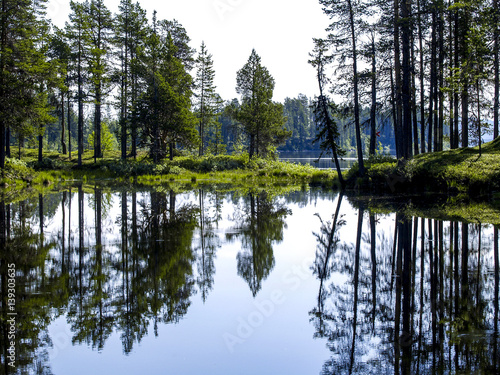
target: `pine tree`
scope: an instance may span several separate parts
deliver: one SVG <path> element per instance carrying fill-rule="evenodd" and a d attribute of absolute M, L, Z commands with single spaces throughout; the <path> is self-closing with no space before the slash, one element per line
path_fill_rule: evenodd
<path fill-rule="evenodd" d="M 119 97 L 120 129 L 120 146 L 122 159 L 127 158 L 127 139 L 130 132 L 132 147 L 131 156 L 135 157 L 137 154 L 137 126 L 130 110 L 136 104 L 142 82 L 140 82 L 140 76 L 143 57 L 144 43 L 147 36 L 147 24 L 146 13 L 141 7 L 139 3 L 132 3 L 132 0 L 121 0 L 119 7 L 120 13 L 116 16 L 115 43 L 118 51 L 121 64 L 120 68 L 118 72 L 120 92 Z"/>
<path fill-rule="evenodd" d="M 59 89 L 59 109 L 58 114 L 60 118 L 61 126 L 61 140 L 62 154 L 67 155 L 67 146 L 65 136 L 65 101 L 67 94 L 69 91 L 70 78 L 69 71 L 70 67 L 71 51 L 66 37 L 62 29 L 55 28 L 51 38 L 49 56 L 58 61 L 58 68 L 57 70 L 60 76 L 61 82 Z M 68 132 L 69 139 L 71 136 L 70 132 Z"/>
<path fill-rule="evenodd" d="M 91 83 L 90 92 L 93 97 L 94 109 L 94 127 L 96 135 L 95 140 L 94 155 L 94 159 L 102 158 L 101 136 L 102 106 L 106 95 L 109 89 L 111 67 L 109 61 L 112 37 L 111 33 L 113 27 L 111 13 L 106 7 L 103 0 L 91 0 L 90 4 L 86 3 L 86 18 L 85 39 L 88 44 L 89 53 L 87 55 Z"/>
<path fill-rule="evenodd" d="M 269 150 L 285 141 L 292 134 L 283 127 L 286 120 L 283 115 L 283 105 L 272 101 L 273 92 L 275 84 L 274 79 L 266 68 L 261 65 L 261 57 L 253 50 L 246 64 L 237 72 L 237 83 L 236 90 L 242 97 L 242 104 L 234 113 L 235 118 L 242 123 L 244 131 L 249 138 L 249 154 L 252 158 L 255 154 L 266 156 Z"/>
<path fill-rule="evenodd" d="M 42 89 L 53 85 L 52 65 L 47 60 L 44 49 L 48 44 L 45 39 L 47 27 L 44 17 L 44 0 L 34 2 L 27 0 L 1 0 L 0 12 L 0 168 L 4 168 L 6 153 L 9 149 L 10 139 L 10 132 L 27 135 L 43 127 L 50 119 L 46 91 Z"/>
<path fill-rule="evenodd" d="M 319 142 L 321 151 L 320 159 L 324 152 L 331 154 L 335 163 L 339 180 L 343 189 L 345 184 L 340 166 L 338 157 L 346 153 L 338 146 L 339 134 L 337 123 L 332 116 L 332 111 L 339 112 L 335 106 L 330 104 L 328 98 L 324 95 L 325 86 L 329 81 L 325 74 L 325 68 L 332 60 L 332 56 L 326 55 L 327 49 L 327 45 L 325 41 L 320 39 L 315 39 L 315 47 L 312 54 L 309 55 L 313 58 L 309 62 L 316 70 L 318 83 L 320 92 L 320 96 L 316 100 L 313 105 L 314 116 L 317 128 L 317 134 L 312 143 Z"/>
<path fill-rule="evenodd" d="M 356 137 L 356 145 L 358 158 L 359 171 L 362 176 L 365 172 L 361 136 L 359 93 L 358 51 L 359 35 L 362 21 L 361 17 L 366 9 L 366 4 L 359 0 L 320 0 L 320 4 L 324 6 L 323 10 L 330 18 L 332 22 L 327 30 L 331 32 L 329 36 L 329 41 L 334 48 L 338 55 L 339 64 L 345 66 L 349 61 L 351 70 L 350 81 L 352 83 L 353 99 L 353 112 Z"/>
<path fill-rule="evenodd" d="M 84 102 L 86 98 L 86 94 L 84 91 L 84 82 L 87 80 L 85 58 L 88 52 L 86 48 L 86 44 L 84 39 L 85 27 L 85 9 L 83 4 L 72 1 L 70 3 L 71 12 L 69 16 L 69 23 L 66 24 L 66 33 L 70 44 L 72 61 L 74 61 L 72 74 L 77 84 L 77 92 L 76 97 L 78 109 L 77 142 L 78 166 L 82 165 L 83 146 L 84 110 Z"/>
<path fill-rule="evenodd" d="M 189 147 L 197 143 L 197 136 L 195 126 L 195 118 L 191 111 L 192 79 L 186 70 L 181 60 L 175 57 L 177 50 L 170 35 L 163 42 L 157 33 L 157 22 L 154 16 L 152 32 L 148 40 L 147 73 L 146 77 L 147 89 L 140 98 L 135 110 L 142 128 L 143 143 L 150 147 L 150 153 L 154 161 L 157 162 L 166 156 L 168 145 L 170 159 L 173 159 L 176 143 Z"/>
<path fill-rule="evenodd" d="M 207 127 L 213 120 L 217 113 L 218 106 L 218 95 L 216 94 L 214 81 L 215 73 L 213 65 L 212 55 L 208 53 L 204 42 L 202 42 L 196 64 L 197 71 L 196 76 L 195 83 L 196 98 L 195 111 L 199 124 L 199 132 L 200 142 L 199 155 L 202 156 L 205 150 L 205 142 Z"/>

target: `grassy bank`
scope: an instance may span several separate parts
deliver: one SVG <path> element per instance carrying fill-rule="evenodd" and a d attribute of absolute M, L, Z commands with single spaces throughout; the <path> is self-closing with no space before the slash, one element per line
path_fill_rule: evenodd
<path fill-rule="evenodd" d="M 367 172 L 364 178 L 357 178 L 357 165 L 349 171 L 350 183 L 351 188 L 366 191 L 395 194 L 402 193 L 439 193 L 455 195 L 465 195 L 473 199 L 499 198 L 500 190 L 500 137 L 493 141 L 483 145 L 480 153 L 479 147 L 450 150 L 439 152 L 418 155 L 406 162 L 397 161 L 386 158 L 377 158 L 367 161 Z"/>
<path fill-rule="evenodd" d="M 94 160 L 91 152 L 84 153 L 82 160 L 82 166 L 78 168 L 77 159 L 55 153 L 45 153 L 42 163 L 37 162 L 35 150 L 24 150 L 21 159 L 7 159 L 6 167 L 1 176 L 0 185 L 5 188 L 17 190 L 33 186 L 63 185 L 78 181 L 86 183 L 95 182 L 106 182 L 110 184 L 136 183 L 147 185 L 161 184 L 169 182 L 196 182 L 240 185 L 299 184 L 305 184 L 331 186 L 336 183 L 337 177 L 335 171 L 325 170 L 319 170 L 311 166 L 306 166 L 266 159 L 254 158 L 250 159 L 247 154 L 232 156 L 227 155 L 196 157 L 177 157 L 172 160 L 164 160 L 156 164 L 144 155 L 140 155 L 136 160 L 120 160 L 118 153 L 109 153 L 105 158 Z"/>
<path fill-rule="evenodd" d="M 122 161 L 118 152 L 107 153 L 105 158 L 94 160 L 91 152 L 87 152 L 83 155 L 81 168 L 77 166 L 77 160 L 58 153 L 45 153 L 42 163 L 37 163 L 37 150 L 23 150 L 21 160 L 7 158 L 6 167 L 2 172 L 0 183 L 4 190 L 20 190 L 31 187 L 57 186 L 76 182 L 117 184 L 130 183 L 153 185 L 175 182 L 186 183 L 206 183 L 229 184 L 236 186 L 262 186 L 291 184 L 332 187 L 338 185 L 337 174 L 332 170 L 319 170 L 313 167 L 259 158 L 250 159 L 247 154 L 231 156 L 227 155 L 198 157 L 190 156 L 181 156 L 155 164 L 144 154 L 138 156 L 136 160 L 129 159 Z M 366 160 L 367 173 L 362 179 L 358 175 L 358 169 L 356 165 L 345 174 L 349 190 L 374 194 L 414 194 L 437 193 L 461 197 L 465 200 L 488 200 L 500 198 L 500 138 L 482 146 L 481 154 L 478 147 L 461 149 L 418 155 L 406 163 L 387 156 L 380 156 Z"/>

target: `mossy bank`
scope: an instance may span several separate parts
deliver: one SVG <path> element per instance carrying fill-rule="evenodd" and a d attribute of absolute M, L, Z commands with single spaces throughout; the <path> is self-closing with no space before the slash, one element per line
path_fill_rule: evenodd
<path fill-rule="evenodd" d="M 400 161 L 387 157 L 378 157 L 367 160 L 366 164 L 367 170 L 364 177 L 359 177 L 357 164 L 348 173 L 349 188 L 365 192 L 388 194 L 411 194 L 436 193 L 454 196 L 460 196 L 475 200 L 483 200 L 500 199 L 500 137 L 493 141 L 485 144 L 481 147 L 457 149 L 418 155 L 408 161 Z"/>

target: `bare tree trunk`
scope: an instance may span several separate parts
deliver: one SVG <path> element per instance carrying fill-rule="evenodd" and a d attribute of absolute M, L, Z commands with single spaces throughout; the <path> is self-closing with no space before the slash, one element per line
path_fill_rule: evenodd
<path fill-rule="evenodd" d="M 376 100 L 377 102 L 376 82 L 377 79 L 376 60 L 375 36 L 372 35 L 371 43 L 372 55 L 371 84 L 371 100 L 370 123 L 371 133 L 370 140 L 369 155 L 375 155 L 376 143 Z"/>
<path fill-rule="evenodd" d="M 81 34 L 81 30 L 79 30 L 80 35 L 79 36 L 78 67 L 77 66 L 78 82 L 78 166 L 82 166 L 83 146 L 83 114 L 84 116 L 83 109 L 83 88 L 82 65 L 82 48 L 81 41 L 82 37 Z"/>
<path fill-rule="evenodd" d="M 65 119 L 64 102 L 65 100 L 63 91 L 61 91 L 61 138 L 62 154 L 66 156 L 67 151 L 65 139 Z"/>
<path fill-rule="evenodd" d="M 500 19 L 499 14 L 500 12 L 499 7 L 498 0 L 494 0 L 493 10 L 494 12 L 494 23 L 495 27 L 494 32 L 494 124 L 493 135 L 496 139 L 499 135 L 499 98 L 500 94 L 499 65 L 499 54 L 500 25 L 499 27 Z"/>
<path fill-rule="evenodd" d="M 438 26 L 439 36 L 438 40 L 439 46 L 439 60 L 438 81 L 438 85 L 436 88 L 438 99 L 438 117 L 437 128 L 438 126 L 437 139 L 436 143 L 437 145 L 437 151 L 443 151 L 444 133 L 444 93 L 441 89 L 444 85 L 444 62 L 445 58 L 444 45 L 444 16 L 443 9 L 444 5 L 441 0 L 439 3 L 438 16 Z"/>
<path fill-rule="evenodd" d="M 420 70 L 419 74 L 420 88 L 420 115 L 421 137 L 421 153 L 426 153 L 425 132 L 425 101 L 424 80 L 424 76 L 425 68 L 424 64 L 423 45 L 423 37 L 422 28 L 421 11 L 420 0 L 417 0 L 418 27 L 419 49 L 419 60 Z"/>
<path fill-rule="evenodd" d="M 412 105 L 412 115 L 413 121 L 412 119 L 413 137 L 413 151 L 414 155 L 419 155 L 418 121 L 417 106 L 416 99 L 417 95 L 416 82 L 415 75 L 416 77 L 415 68 L 416 65 L 415 60 L 415 41 L 412 33 L 411 38 L 411 79 L 412 77 L 411 85 L 412 101 L 411 99 Z"/>
<path fill-rule="evenodd" d="M 394 127 L 397 147 L 397 157 L 400 158 L 405 156 L 404 138 L 405 136 L 403 128 L 402 90 L 401 73 L 401 64 L 400 57 L 401 59 L 400 42 L 400 19 L 399 14 L 400 10 L 399 4 L 399 0 L 394 0 L 394 64 L 395 68 L 394 72 L 395 82 L 395 106 L 396 110 L 395 112 Z"/>
<path fill-rule="evenodd" d="M 350 13 L 351 40 L 352 46 L 353 70 L 354 90 L 354 116 L 355 122 L 356 140 L 358 160 L 359 170 L 360 175 L 363 176 L 365 172 L 364 162 L 363 157 L 363 152 L 361 138 L 360 120 L 359 111 L 360 113 L 359 104 L 359 91 L 358 84 L 359 80 L 357 68 L 357 60 L 356 37 L 356 32 L 354 18 L 354 11 L 351 0 L 348 0 L 348 4 Z"/>
<path fill-rule="evenodd" d="M 10 146 L 11 132 L 9 125 L 6 129 L 5 136 L 5 141 L 6 157 L 10 158 L 11 156 L 11 150 Z"/>
<path fill-rule="evenodd" d="M 69 160 L 73 159 L 72 158 L 71 151 L 72 153 L 71 142 L 71 114 L 70 97 L 70 93 L 68 90 L 67 103 L 67 109 L 68 137 L 68 146 Z"/>
<path fill-rule="evenodd" d="M 411 35 L 410 18 L 411 0 L 402 1 L 401 14 L 403 19 L 402 30 L 402 50 L 403 62 L 402 66 L 403 74 L 402 91 L 403 119 L 403 149 L 404 147 L 403 156 L 406 160 L 412 157 L 412 122 L 411 115 L 412 117 L 411 108 L 411 46 L 410 41 Z"/>

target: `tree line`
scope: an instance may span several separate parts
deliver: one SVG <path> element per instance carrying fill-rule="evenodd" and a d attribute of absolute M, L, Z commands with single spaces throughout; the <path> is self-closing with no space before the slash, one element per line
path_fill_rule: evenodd
<path fill-rule="evenodd" d="M 227 124 L 237 129 L 226 132 L 251 154 L 265 155 L 289 135 L 284 126 L 283 105 L 273 102 L 274 79 L 263 65 L 256 51 L 252 51 L 248 61 L 238 73 L 236 87 L 241 99 L 225 103 L 217 93 L 214 80 L 213 58 L 203 42 L 198 52 L 190 46 L 190 39 L 184 27 L 175 20 L 159 20 L 155 11 L 150 21 L 141 5 L 130 0 L 121 0 L 117 14 L 112 14 L 102 0 L 71 1 L 69 19 L 62 30 L 50 23 L 45 14 L 46 0 L 2 0 L 0 82 L 0 167 L 4 166 L 6 156 L 10 156 L 13 141 L 23 148 L 26 138 L 38 137 L 39 161 L 41 161 L 45 135 L 50 124 L 57 124 L 60 131 L 60 146 L 63 154 L 72 153 L 72 138 L 76 139 L 78 165 L 82 165 L 83 145 L 91 140 L 95 160 L 103 157 L 103 138 L 107 132 L 103 127 L 103 113 L 105 108 L 113 107 L 117 114 L 113 126 L 123 159 L 137 156 L 138 148 L 147 149 L 151 158 L 155 161 L 175 154 L 177 147 L 198 151 L 201 156 L 207 151 L 218 154 L 224 150 L 222 129 L 225 117 L 231 117 Z"/>
<path fill-rule="evenodd" d="M 450 148 L 466 147 L 481 140 L 492 124 L 493 137 L 498 137 L 499 87 L 499 13 L 497 0 L 469 0 L 465 1 L 421 0 L 406 2 L 368 2 L 364 0 L 319 0 L 331 22 L 327 37 L 315 40 L 310 63 L 318 69 L 320 96 L 314 101 L 302 95 L 278 103 L 273 101 L 274 79 L 254 49 L 246 63 L 237 73 L 236 91 L 242 97 L 225 102 L 218 94 L 214 81 L 213 57 L 203 42 L 198 52 L 190 46 L 190 39 L 184 27 L 176 20 L 159 20 L 155 11 L 150 21 L 138 2 L 121 0 L 117 14 L 112 14 L 102 0 L 89 0 L 70 3 L 71 12 L 64 28 L 60 29 L 51 24 L 45 13 L 46 0 L 1 0 L 0 41 L 0 168 L 11 154 L 11 146 L 15 144 L 22 148 L 26 140 L 37 139 L 40 162 L 48 138 L 59 137 L 60 151 L 71 158 L 75 142 L 79 166 L 86 144 L 94 150 L 94 159 L 101 158 L 108 144 L 116 137 L 123 159 L 137 156 L 138 148 L 146 149 L 153 160 L 174 156 L 178 147 L 200 154 L 246 151 L 251 155 L 268 155 L 281 145 L 282 150 L 320 149 L 321 145 L 311 145 L 318 135 L 325 116 L 331 116 L 338 131 L 338 149 L 357 150 L 361 172 L 365 146 L 371 155 L 382 145 L 395 149 L 398 158 Z M 112 122 L 104 113 L 110 106 L 116 110 Z M 332 105 L 328 95 L 343 99 L 341 105 Z"/>

